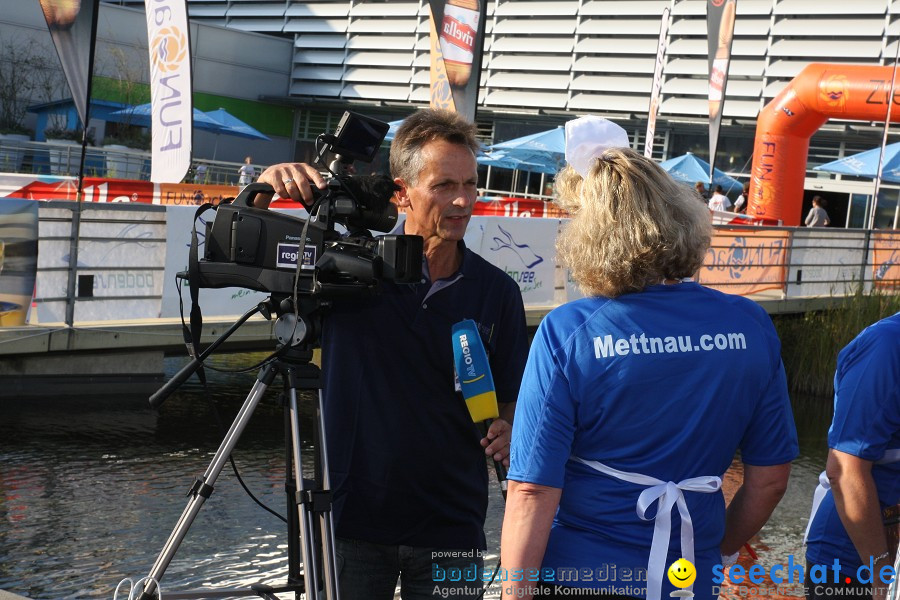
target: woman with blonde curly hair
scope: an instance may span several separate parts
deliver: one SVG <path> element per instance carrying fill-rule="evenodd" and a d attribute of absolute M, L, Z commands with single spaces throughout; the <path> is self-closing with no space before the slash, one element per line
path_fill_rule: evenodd
<path fill-rule="evenodd" d="M 548 598 L 580 595 L 658 599 L 681 587 L 698 598 L 715 599 L 723 562 L 734 561 L 741 546 L 760 529 L 783 494 L 798 447 L 777 337 L 768 315 L 752 301 L 702 287 L 690 279 L 702 264 L 711 236 L 710 216 L 691 188 L 674 182 L 657 164 L 627 148 L 626 132 L 603 118 L 585 117 L 567 123 L 567 166 L 557 178 L 558 203 L 572 216 L 557 242 L 559 258 L 588 297 L 558 307 L 542 321 L 534 340 L 519 395 L 511 450 L 510 485 L 502 536 L 502 563 L 510 580 L 504 583 L 504 598 Z M 740 448 L 745 480 L 726 511 L 720 479 Z M 691 570 L 680 565 L 666 572 L 681 557 L 691 562 Z"/>

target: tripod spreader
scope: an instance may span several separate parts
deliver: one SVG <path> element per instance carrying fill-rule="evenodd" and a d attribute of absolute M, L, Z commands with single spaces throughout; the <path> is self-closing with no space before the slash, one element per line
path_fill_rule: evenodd
<path fill-rule="evenodd" d="M 227 331 L 208 346 L 203 352 L 196 356 L 155 393 L 149 397 L 149 402 L 152 408 L 159 408 L 164 401 L 183 383 L 202 366 L 204 360 L 210 355 L 245 322 L 253 315 L 260 312 L 270 319 L 271 313 L 270 299 L 261 303 L 241 316 Z"/>

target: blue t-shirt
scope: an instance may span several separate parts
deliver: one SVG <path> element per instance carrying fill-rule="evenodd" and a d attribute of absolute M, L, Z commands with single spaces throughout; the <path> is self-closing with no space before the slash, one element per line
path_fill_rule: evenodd
<path fill-rule="evenodd" d="M 542 566 L 558 570 L 575 568 L 594 575 L 589 582 L 583 577 L 562 583 L 579 587 L 646 586 L 646 572 L 654 525 L 637 517 L 636 502 L 643 487 L 604 475 L 568 457 L 599 461 L 612 468 L 675 482 L 698 476 L 722 476 L 739 448 L 745 464 L 765 466 L 789 463 L 799 452 L 780 354 L 780 344 L 768 315 L 754 302 L 687 282 L 675 285 L 658 285 L 613 299 L 593 297 L 566 304 L 551 312 L 540 325 L 529 355 L 516 412 L 509 478 L 563 489 Z M 685 493 L 694 526 L 697 579 L 693 588 L 697 597 L 711 597 L 712 566 L 720 561 L 719 545 L 723 535 L 725 507 L 722 493 Z M 672 532 L 667 566 L 680 557 L 680 520 L 676 509 L 672 514 Z M 662 597 L 673 590 L 664 576 Z"/>
<path fill-rule="evenodd" d="M 828 444 L 830 448 L 874 462 L 880 460 L 887 450 L 900 448 L 900 312 L 869 326 L 839 353 L 835 378 L 834 417 L 828 433 Z M 852 575 L 861 564 L 860 557 L 841 522 L 834 504 L 833 494 L 829 491 L 824 498 L 816 514 L 808 535 L 807 560 L 819 564 L 832 564 L 835 558 L 839 559 L 844 573 Z M 888 464 L 874 464 L 871 471 L 882 509 L 900 502 L 900 461 Z"/>
<path fill-rule="evenodd" d="M 446 279 L 416 284 L 383 283 L 378 297 L 336 301 L 332 313 L 325 318 L 322 340 L 323 385 L 326 429 L 337 536 L 377 543 L 460 549 L 486 548 L 483 529 L 487 505 L 488 471 L 481 436 L 455 386 L 451 326 L 464 319 L 474 319 L 487 349 L 499 402 L 515 402 L 527 354 L 527 336 L 521 292 L 509 276 L 460 244 L 464 254 L 459 273 Z"/>

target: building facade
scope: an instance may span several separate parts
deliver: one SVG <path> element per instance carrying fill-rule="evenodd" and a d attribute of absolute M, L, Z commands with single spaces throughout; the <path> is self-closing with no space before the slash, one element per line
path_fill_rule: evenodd
<path fill-rule="evenodd" d="M 662 12 L 668 6 L 672 12 L 654 155 L 663 158 L 693 149 L 706 150 L 707 93 L 706 1 L 700 0 L 489 0 L 479 107 L 482 121 L 498 123 L 495 139 L 510 138 L 503 121 L 540 128 L 585 113 L 605 115 L 628 127 L 634 142 L 642 146 Z M 336 105 L 365 104 L 402 114 L 411 107 L 426 105 L 429 99 L 429 0 L 332 0 L 326 1 L 188 0 L 190 19 L 242 30 L 290 37 L 294 41 L 289 96 L 299 105 L 327 102 Z M 725 168 L 742 173 L 748 154 L 740 140 L 753 137 L 757 112 L 810 61 L 888 65 L 894 62 L 900 30 L 900 2 L 893 0 L 739 0 L 724 114 L 722 160 Z M 880 138 L 878 123 L 835 124 L 826 127 L 821 136 L 831 150 L 814 142 L 810 157 L 813 164 L 869 147 Z M 143 1 L 120 2 L 137 6 Z"/>
<path fill-rule="evenodd" d="M 706 0 L 489 0 L 479 102 L 479 128 L 485 141 L 501 141 L 558 125 L 586 112 L 608 117 L 626 127 L 635 148 L 643 148 L 649 100 L 662 12 L 668 7 L 672 12 L 654 145 L 654 158 L 668 158 L 689 151 L 708 157 Z M 429 101 L 429 0 L 188 0 L 191 20 L 289 39 L 293 43 L 289 89 L 282 100 L 299 108 L 295 133 L 301 144 L 332 128 L 344 110 L 351 106 L 387 120 L 401 117 Z M 810 62 L 892 65 L 896 60 L 900 30 L 900 0 L 738 0 L 731 64 L 716 165 L 734 175 L 749 174 L 757 112 Z M 831 177 L 816 177 L 812 167 L 881 144 L 884 123 L 831 121 L 811 138 L 808 172 L 823 193 L 838 188 L 851 195 L 856 188 L 846 181 L 835 188 Z M 141 0 L 116 0 L 116 4 L 143 7 Z M 852 224 L 852 198 L 847 196 L 847 225 Z"/>

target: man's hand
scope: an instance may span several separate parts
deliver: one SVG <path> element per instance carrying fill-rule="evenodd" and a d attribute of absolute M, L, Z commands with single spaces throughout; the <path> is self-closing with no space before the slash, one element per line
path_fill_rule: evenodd
<path fill-rule="evenodd" d="M 325 189 L 327 185 L 324 179 L 315 167 L 305 163 L 281 163 L 268 167 L 260 176 L 256 182 L 266 183 L 272 186 L 279 197 L 302 203 L 308 209 L 314 201 L 313 192 L 310 184 L 314 185 L 319 189 Z M 267 209 L 273 196 L 265 194 L 257 194 L 254 200 L 254 206 Z"/>
<path fill-rule="evenodd" d="M 501 418 L 496 418 L 492 423 L 488 430 L 486 437 L 481 440 L 481 444 L 485 449 L 486 456 L 492 456 L 493 460 L 501 461 L 505 467 L 509 468 L 509 455 L 512 426 L 509 422 Z"/>

